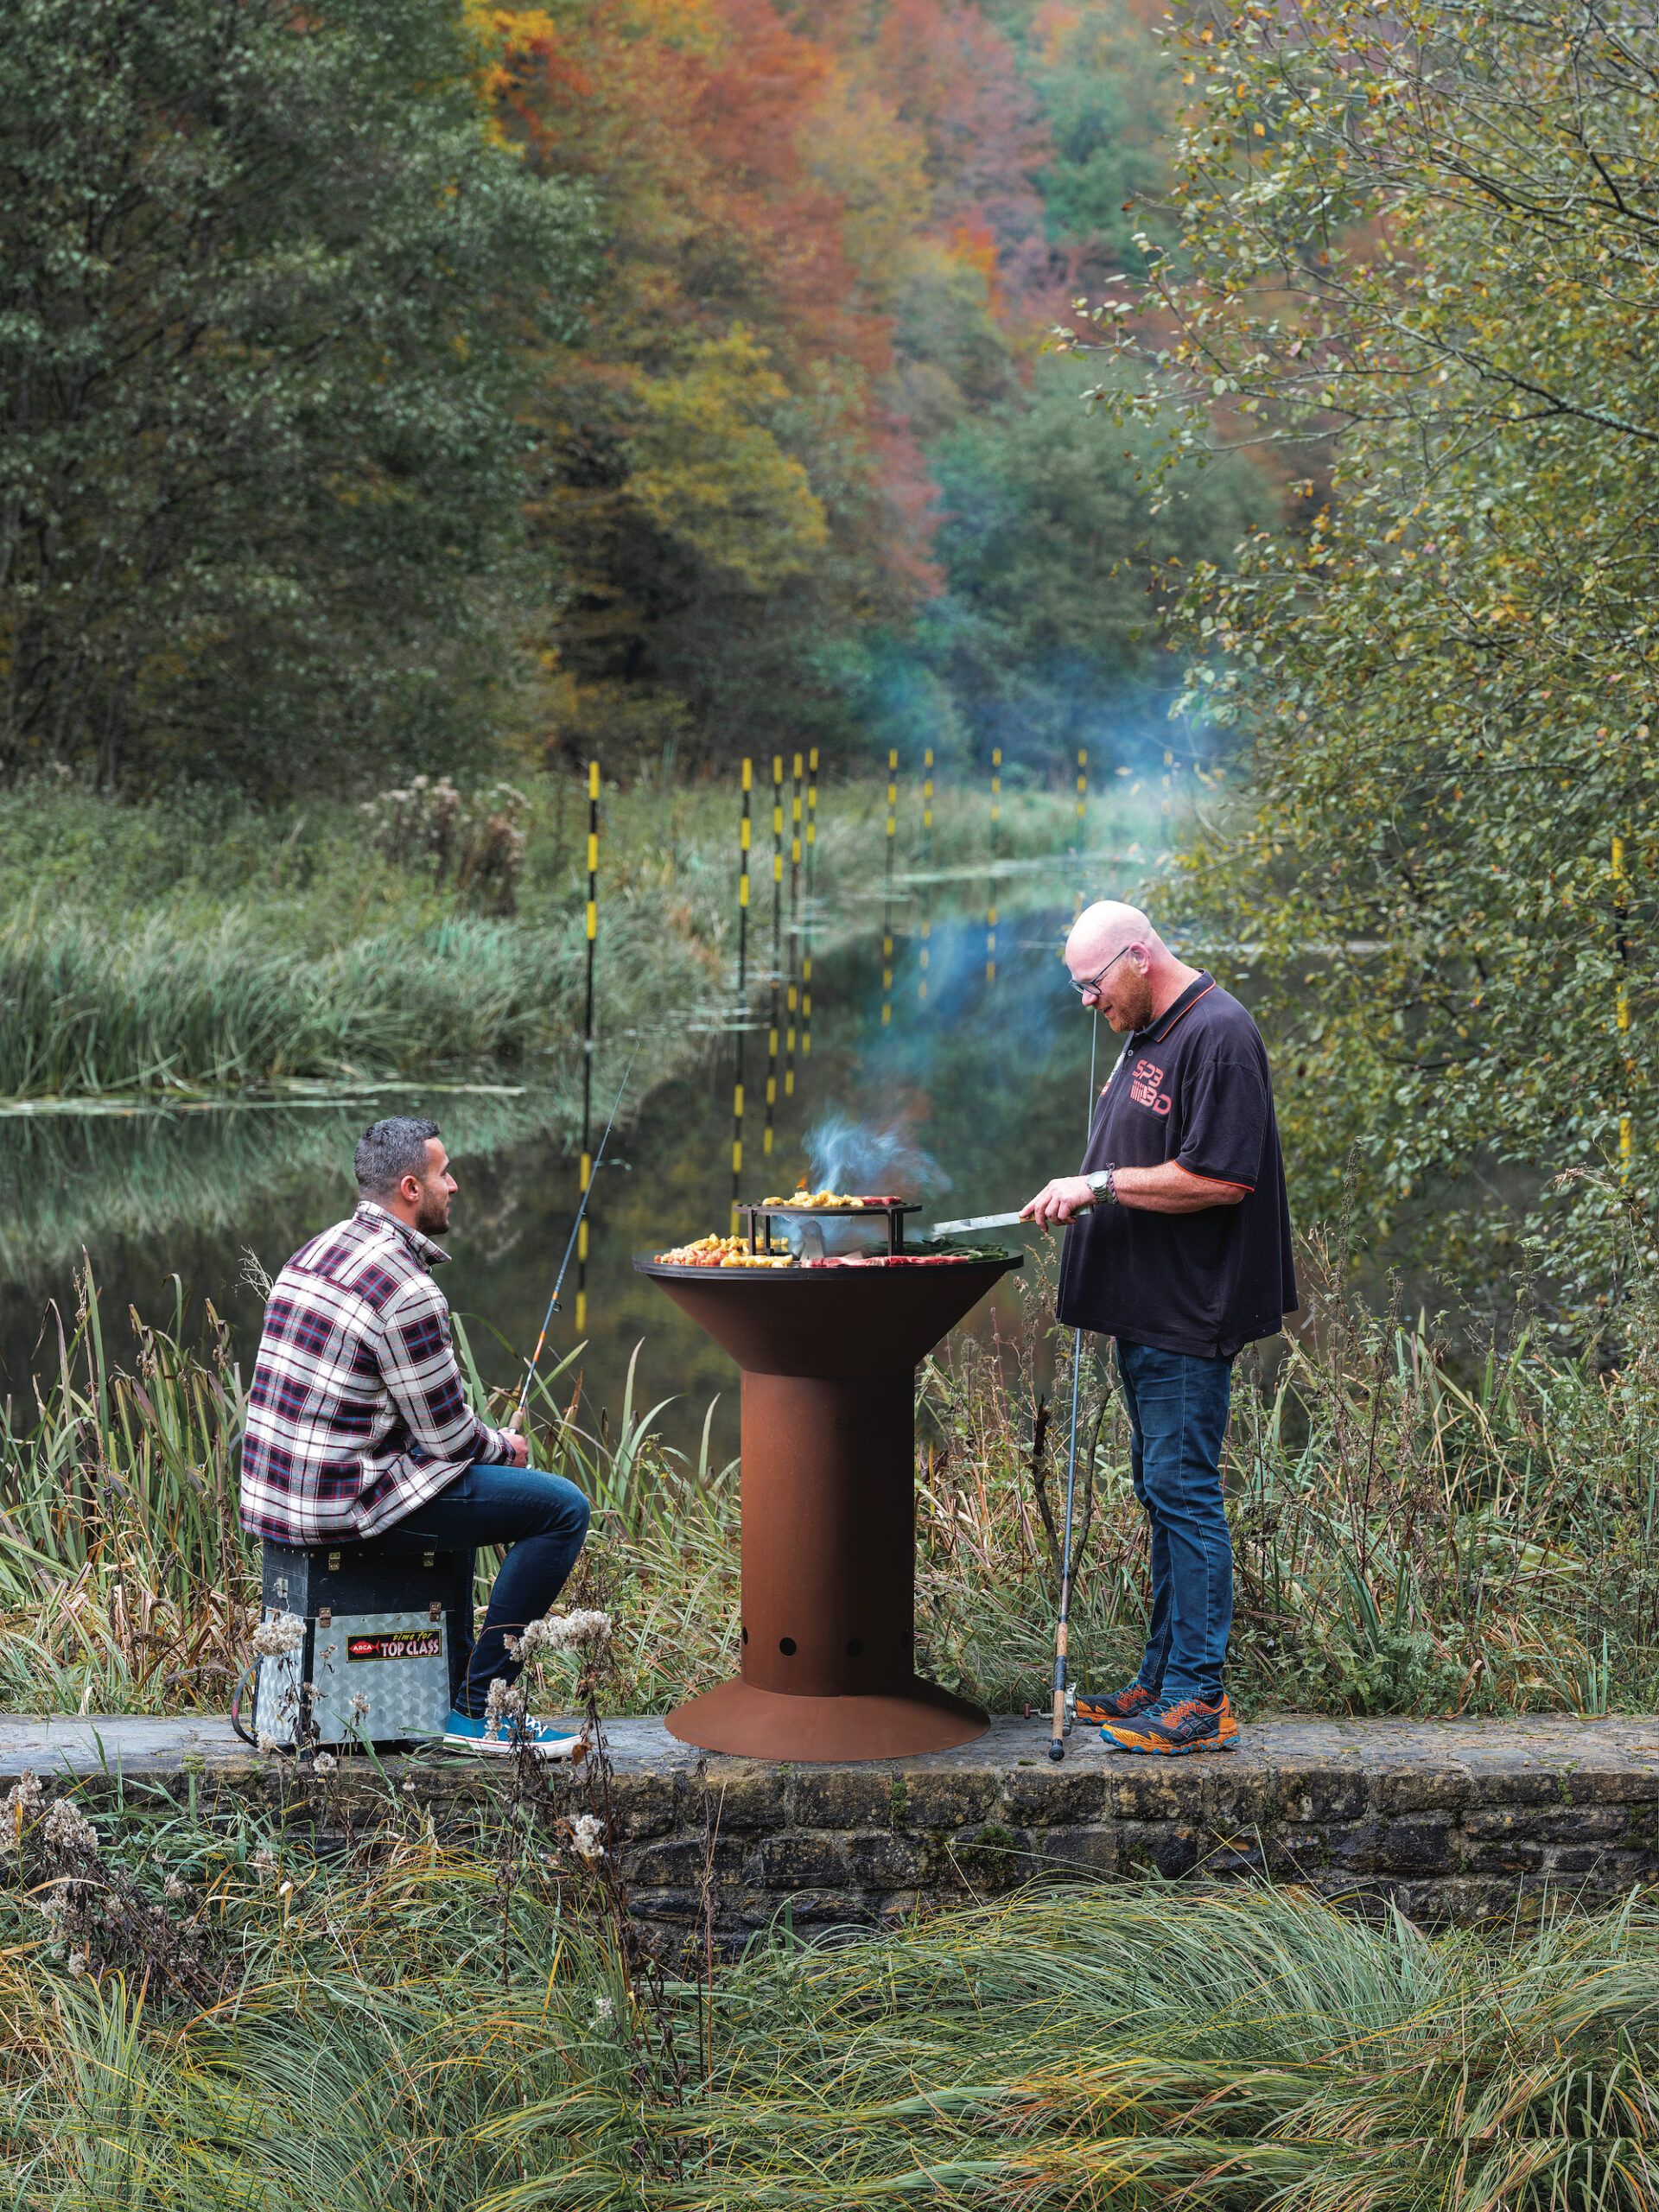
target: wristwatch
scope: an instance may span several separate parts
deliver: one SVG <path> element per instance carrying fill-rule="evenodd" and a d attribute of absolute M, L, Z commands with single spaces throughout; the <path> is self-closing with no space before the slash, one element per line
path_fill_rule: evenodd
<path fill-rule="evenodd" d="M 1109 1204 L 1115 1205 L 1119 1203 L 1115 1181 L 1115 1163 L 1108 1163 L 1104 1169 L 1090 1173 L 1084 1179 L 1091 1191 Z"/>

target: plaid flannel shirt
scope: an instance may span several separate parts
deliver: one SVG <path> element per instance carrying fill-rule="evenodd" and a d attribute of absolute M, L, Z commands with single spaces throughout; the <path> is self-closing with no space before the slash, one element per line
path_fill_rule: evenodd
<path fill-rule="evenodd" d="M 289 1545 L 367 1538 L 406 1516 L 478 1461 L 505 1462 L 510 1457 L 506 1435 L 478 1418 L 467 1402 L 452 1345 L 448 1304 L 429 1270 L 449 1256 L 440 1246 L 366 1200 L 349 1219 L 320 1234 L 289 1260 L 271 1289 L 251 1389 L 242 1456 L 241 1517 L 245 1528 Z"/>

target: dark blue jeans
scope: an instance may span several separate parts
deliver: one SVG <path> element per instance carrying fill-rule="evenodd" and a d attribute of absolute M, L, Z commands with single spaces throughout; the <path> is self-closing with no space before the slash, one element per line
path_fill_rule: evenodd
<path fill-rule="evenodd" d="M 484 1624 L 460 1669 L 456 1709 L 474 1719 L 484 1717 L 491 1681 L 516 1680 L 521 1666 L 506 1653 L 504 1638 L 545 1613 L 563 1587 L 582 1548 L 590 1519 L 589 1502 L 575 1486 L 559 1476 L 530 1468 L 479 1463 L 385 1532 L 387 1541 L 406 1541 L 408 1548 L 510 1546 L 493 1586 Z"/>
<path fill-rule="evenodd" d="M 1116 1359 L 1131 1429 L 1133 1485 L 1149 1522 L 1152 1604 L 1148 1637 L 1138 1678 L 1145 1687 L 1172 1700 L 1194 1696 L 1212 1703 L 1220 1696 L 1233 1609 L 1233 1560 L 1218 1467 L 1230 1402 L 1231 1359 L 1173 1352 L 1119 1340 Z"/>

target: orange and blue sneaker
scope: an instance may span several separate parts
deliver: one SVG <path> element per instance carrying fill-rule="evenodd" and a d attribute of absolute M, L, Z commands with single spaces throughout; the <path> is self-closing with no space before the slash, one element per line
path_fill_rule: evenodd
<path fill-rule="evenodd" d="M 1136 1680 L 1119 1690 L 1096 1694 L 1077 1692 L 1075 1709 L 1077 1718 L 1088 1726 L 1129 1719 L 1156 1704 L 1157 1694 Z"/>
<path fill-rule="evenodd" d="M 1194 1697 L 1161 1702 L 1125 1720 L 1109 1721 L 1101 1727 L 1101 1739 L 1108 1748 L 1134 1753 L 1166 1756 L 1230 1751 L 1235 1748 L 1238 1726 L 1225 1692 L 1213 1705 Z"/>

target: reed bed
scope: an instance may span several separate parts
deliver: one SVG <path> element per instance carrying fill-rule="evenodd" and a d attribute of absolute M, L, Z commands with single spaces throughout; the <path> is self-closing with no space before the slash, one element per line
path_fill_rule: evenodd
<path fill-rule="evenodd" d="M 1275 2207 L 1275 2212 L 1637 2212 L 1659 2189 L 1659 1916 L 1647 1902 L 1514 1936 L 1430 1937 L 1396 1915 L 1369 1926 L 1296 1891 L 1085 1885 L 1025 1890 L 992 1906 L 805 1950 L 780 1927 L 728 1968 L 668 1980 L 639 1955 L 613 1862 L 571 1849 L 577 1784 L 551 1785 L 440 1840 L 423 1799 L 388 1780 L 372 1844 L 317 1856 L 308 1840 L 332 1817 L 321 1780 L 269 1823 L 244 1807 L 214 1816 L 136 1788 L 73 1819 L 14 1793 L 0 1885 L 0 2123 L 21 2212 L 519 2212 L 529 2206 L 702 2212 L 867 2207 Z"/>
<path fill-rule="evenodd" d="M 1654 1710 L 1659 1703 L 1658 1332 L 1636 1325 L 1624 1364 L 1562 1357 L 1526 1336 L 1458 1371 L 1427 1324 L 1369 1313 L 1315 1253 L 1313 1325 L 1275 1359 L 1242 1361 L 1224 1473 L 1231 1494 L 1239 1603 L 1230 1684 L 1241 1709 L 1420 1714 Z M 164 1326 L 110 1315 L 84 1275 L 78 1313 L 52 1319 L 34 1402 L 0 1407 L 0 1704 L 18 1710 L 164 1711 L 221 1707 L 245 1649 L 257 1596 L 255 1557 L 236 1528 L 234 1454 L 245 1383 L 216 1319 L 188 1342 L 181 1307 Z M 1052 1408 L 1068 1405 L 1070 1338 L 1052 1327 L 1052 1287 L 1036 1268 L 1012 1330 L 989 1342 L 960 1333 L 923 1368 L 918 1451 L 918 1654 L 925 1670 L 1000 1711 L 1040 1698 L 1050 1662 L 1065 1440 Z M 736 1669 L 738 1592 L 736 1471 L 696 1452 L 666 1449 L 630 1371 L 620 1404 L 593 1404 L 582 1387 L 579 1351 L 545 1376 L 532 1414 L 537 1463 L 562 1468 L 595 1501 L 595 1530 L 568 1596 L 616 1614 L 615 1709 L 658 1711 Z M 1072 1645 L 1075 1675 L 1090 1685 L 1124 1679 L 1138 1657 L 1147 1600 L 1144 1528 L 1131 1492 L 1126 1425 L 1103 1367 L 1086 1353 Z M 489 1391 L 461 1336 L 480 1402 Z"/>
<path fill-rule="evenodd" d="M 511 917 L 474 912 L 466 884 L 423 850 L 389 855 L 347 807 L 271 816 L 185 804 L 124 810 L 73 791 L 0 793 L 0 874 L 24 889 L 0 914 L 0 1100 L 217 1094 L 289 1084 L 493 1075 L 531 1081 L 557 1071 L 579 1033 L 584 950 L 586 803 L 568 779 L 539 778 L 524 793 L 524 856 Z M 735 912 L 736 798 L 734 787 L 607 794 L 601 879 L 605 1031 L 618 1034 L 664 1007 L 717 1004 L 728 980 Z M 878 880 L 885 785 L 847 784 L 823 791 L 814 870 L 825 893 Z M 1061 849 L 1072 829 L 1069 806 L 1056 795 L 1011 796 L 998 837 L 1004 857 Z M 961 791 L 937 801 L 931 855 L 938 868 L 983 852 L 989 821 L 982 796 Z M 922 849 L 918 804 L 902 809 L 901 857 L 912 861 Z M 1118 807 L 1110 818 L 1127 840 L 1141 818 Z M 765 794 L 757 799 L 757 849 L 769 836 Z"/>

